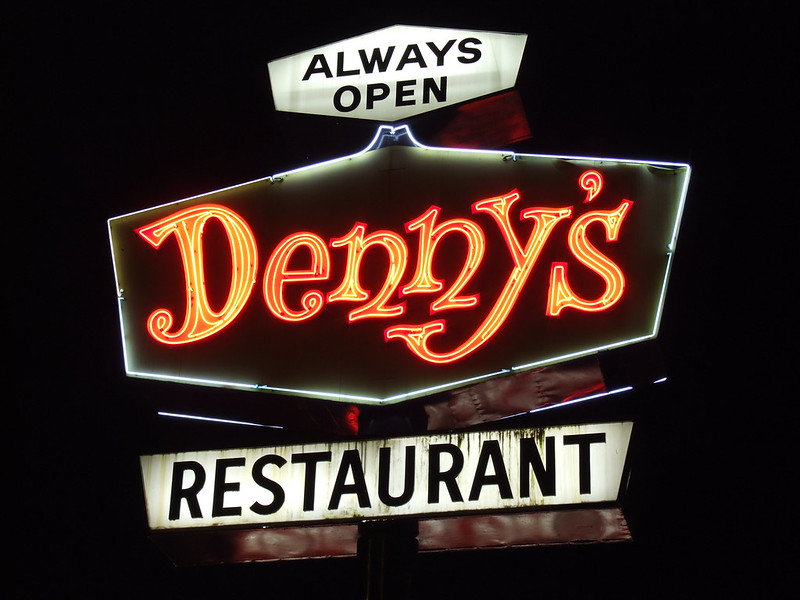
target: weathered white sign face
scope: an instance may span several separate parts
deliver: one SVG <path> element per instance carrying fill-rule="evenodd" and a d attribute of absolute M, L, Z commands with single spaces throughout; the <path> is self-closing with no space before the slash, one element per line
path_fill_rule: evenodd
<path fill-rule="evenodd" d="M 507 89 L 515 85 L 527 35 L 518 34 L 397 25 L 272 61 L 268 65 L 276 110 L 394 122 L 418 114 Z"/>
<path fill-rule="evenodd" d="M 256 524 L 279 524 L 476 511 L 483 511 L 617 501 L 633 423 L 622 422 L 544 428 L 452 433 L 414 437 L 212 451 L 143 456 L 141 463 L 150 529 L 159 529 Z"/>

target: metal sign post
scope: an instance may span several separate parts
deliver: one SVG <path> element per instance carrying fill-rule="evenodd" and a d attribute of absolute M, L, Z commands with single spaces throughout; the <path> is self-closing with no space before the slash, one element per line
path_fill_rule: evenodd
<path fill-rule="evenodd" d="M 418 549 L 418 520 L 375 520 L 362 522 L 358 529 L 357 556 L 364 575 L 362 594 L 363 600 L 404 600 L 412 597 L 412 583 Z M 367 409 L 360 413 L 359 431 L 363 434 L 387 436 L 396 435 L 408 435 L 413 433 L 413 426 L 409 419 L 391 414 L 386 411 L 371 411 Z"/>
<path fill-rule="evenodd" d="M 413 521 L 380 521 L 364 522 L 359 526 L 358 557 L 364 573 L 364 587 L 362 597 L 366 600 L 402 600 L 412 597 L 413 577 L 418 548 L 417 535 L 418 531 L 417 522 Z"/>

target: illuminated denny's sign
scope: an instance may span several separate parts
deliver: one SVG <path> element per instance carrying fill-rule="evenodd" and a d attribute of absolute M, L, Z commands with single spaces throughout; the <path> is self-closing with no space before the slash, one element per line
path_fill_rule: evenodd
<path fill-rule="evenodd" d="M 112 219 L 109 224 L 117 282 L 126 368 L 128 375 L 368 403 L 396 402 L 654 337 L 657 333 L 664 293 L 690 170 L 688 165 L 591 158 L 522 155 L 425 147 L 417 143 L 406 128 L 381 128 L 365 152 Z"/>

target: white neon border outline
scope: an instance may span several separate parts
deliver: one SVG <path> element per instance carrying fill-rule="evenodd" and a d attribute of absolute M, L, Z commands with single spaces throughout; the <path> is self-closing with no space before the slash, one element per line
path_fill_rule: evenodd
<path fill-rule="evenodd" d="M 398 126 L 380 125 L 370 143 L 362 150 L 349 155 L 327 160 L 257 179 L 152 207 L 109 218 L 107 222 L 118 300 L 118 305 L 125 371 L 128 376 L 164 381 L 237 389 L 268 392 L 335 401 L 380 405 L 389 404 L 421 397 L 441 391 L 473 384 L 506 374 L 513 373 L 577 358 L 655 338 L 659 330 L 671 267 L 691 176 L 691 166 L 687 163 L 557 155 L 532 154 L 495 150 L 438 147 L 421 144 L 413 135 L 408 125 L 403 124 Z M 524 157 L 581 161 L 637 164 L 687 170 L 678 204 L 672 234 L 666 251 L 667 261 L 652 332 L 646 335 L 552 358 L 502 369 L 489 373 L 381 398 L 340 393 L 278 387 L 264 384 L 233 382 L 132 371 L 129 369 L 128 356 L 122 309 L 125 291 L 120 288 L 111 232 L 112 221 L 214 194 L 265 181 L 276 182 L 295 174 L 320 167 L 354 159 L 378 147 L 385 135 L 396 137 L 407 136 L 414 146 L 426 150 L 495 155 L 516 161 L 518 157 Z M 570 401 L 575 402 L 595 398 L 596 395 Z"/>
<path fill-rule="evenodd" d="M 247 421 L 234 420 L 215 417 L 196 415 L 181 413 L 176 413 L 164 411 L 158 411 L 158 416 L 208 422 L 234 425 L 238 425 L 276 429 L 284 429 L 283 426 L 263 424 Z"/>

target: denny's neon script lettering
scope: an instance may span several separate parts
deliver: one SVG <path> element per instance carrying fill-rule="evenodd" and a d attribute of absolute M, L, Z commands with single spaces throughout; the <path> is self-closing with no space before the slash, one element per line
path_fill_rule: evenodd
<path fill-rule="evenodd" d="M 108 219 L 125 371 L 129 376 L 360 403 L 394 403 L 462 387 L 472 383 L 652 339 L 658 332 L 690 170 L 686 164 L 600 158 L 548 156 L 430 147 L 419 144 L 407 128 L 382 126 L 364 151 Z"/>
<path fill-rule="evenodd" d="M 289 322 L 302 322 L 317 316 L 327 304 L 342 302 L 354 305 L 347 315 L 349 322 L 381 318 L 391 322 L 383 331 L 386 342 L 401 340 L 414 355 L 431 363 L 449 363 L 462 359 L 488 343 L 505 324 L 550 237 L 563 234 L 575 259 L 602 280 L 605 288 L 597 297 L 584 298 L 570 286 L 568 262 L 554 262 L 549 265 L 550 281 L 546 302 L 541 308 L 549 317 L 557 317 L 566 309 L 591 312 L 607 310 L 624 296 L 625 276 L 621 268 L 589 240 L 588 229 L 601 228 L 608 243 L 618 240 L 633 202 L 622 198 L 614 210 L 593 210 L 574 218 L 572 207 L 555 208 L 526 206 L 517 189 L 501 195 L 480 199 L 472 204 L 473 219 L 461 217 L 444 218 L 441 209 L 434 205 L 405 223 L 405 235 L 386 229 L 371 231 L 367 223 L 356 222 L 345 234 L 326 240 L 313 231 L 299 231 L 288 235 L 269 252 L 260 282 L 264 305 L 271 316 Z M 235 320 L 250 299 L 259 277 L 259 247 L 252 229 L 240 215 L 223 205 L 201 204 L 174 213 L 138 229 L 138 234 L 156 249 L 171 238 L 179 246 L 185 284 L 184 323 L 177 324 L 170 308 L 157 308 L 145 324 L 152 338 L 164 344 L 190 344 L 217 334 Z M 227 298 L 220 309 L 211 308 L 205 281 L 214 275 L 204 270 L 204 229 L 212 219 L 221 225 L 227 237 L 231 264 Z M 485 227 L 498 228 L 511 261 L 498 294 L 493 298 L 463 291 L 480 267 L 486 251 Z M 449 310 L 476 310 L 485 315 L 473 332 L 456 347 L 436 350 L 432 340 L 447 330 Z M 435 275 L 439 243 L 447 236 L 463 236 L 467 247 L 459 274 L 448 286 Z M 367 252 L 385 253 L 383 284 L 374 293 L 361 286 L 363 261 Z M 407 298 L 421 296 L 429 299 L 429 313 L 443 316 L 423 322 L 405 322 Z M 593 170 L 581 175 L 580 186 L 595 192 L 602 187 L 602 174 Z M 335 274 L 331 269 L 333 251 L 345 254 L 344 271 Z M 285 293 L 289 286 L 304 286 L 299 302 L 292 306 Z M 512 223 L 516 218 L 527 226 L 521 234 Z"/>

